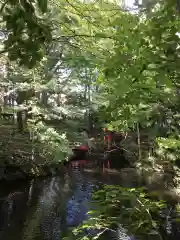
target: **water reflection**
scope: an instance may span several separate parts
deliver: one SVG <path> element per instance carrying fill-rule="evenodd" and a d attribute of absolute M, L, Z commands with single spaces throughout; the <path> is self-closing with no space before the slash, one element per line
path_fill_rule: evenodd
<path fill-rule="evenodd" d="M 93 189 L 96 189 L 104 183 L 109 184 L 120 184 L 126 187 L 130 187 L 132 181 L 121 181 L 118 175 L 117 177 L 111 175 L 105 174 L 102 176 L 94 176 L 93 174 L 78 170 L 79 169 L 75 169 L 62 176 L 50 178 L 34 180 L 29 183 L 19 186 L 14 190 L 11 189 L 11 193 L 3 200 L 1 200 L 0 221 L 0 240 L 58 240 L 62 239 L 64 233 L 66 233 L 69 227 L 76 226 L 87 217 L 87 213 L 90 207 L 90 202 Z M 115 239 L 128 239 L 128 238 L 119 227 L 119 231 L 115 233 Z"/>
<path fill-rule="evenodd" d="M 1 199 L 0 226 L 0 239 L 13 240 L 54 240 L 62 238 L 62 233 L 66 231 L 69 226 L 74 226 L 80 223 L 86 217 L 93 188 L 99 184 L 100 180 L 95 178 L 91 175 L 78 170 L 74 170 L 62 176 L 38 180 L 34 180 L 19 189 L 19 187 L 9 193 L 5 199 Z"/>

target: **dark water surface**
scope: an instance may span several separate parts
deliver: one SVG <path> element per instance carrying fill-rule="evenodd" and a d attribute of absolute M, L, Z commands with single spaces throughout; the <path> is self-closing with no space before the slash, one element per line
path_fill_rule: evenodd
<path fill-rule="evenodd" d="M 42 179 L 36 179 L 29 182 L 14 182 L 14 186 L 6 184 L 0 186 L 0 240 L 61 240 L 64 235 L 63 235 L 69 228 L 77 225 L 86 219 L 88 210 L 91 208 L 90 203 L 92 192 L 100 187 L 104 184 L 117 184 L 126 187 L 133 187 L 138 186 L 138 182 L 133 175 L 127 172 L 123 177 L 118 175 L 105 173 L 101 174 L 94 174 L 81 169 L 71 169 L 65 174 L 61 176 Z M 124 230 L 120 227 L 114 237 L 109 237 L 106 239 L 127 240 L 131 239 L 127 235 L 123 233 Z M 173 229 L 173 233 L 170 238 L 165 237 L 161 239 L 176 240 L 180 240 L 179 231 Z M 166 214 L 165 219 L 167 219 L 166 228 L 167 230 L 170 222 L 167 218 L 168 214 Z M 170 225 L 170 232 L 171 230 L 173 225 Z"/>
<path fill-rule="evenodd" d="M 119 177 L 107 174 L 99 175 L 95 175 L 81 170 L 75 169 L 68 172 L 62 176 L 43 179 L 37 179 L 30 182 L 19 183 L 13 190 L 11 186 L 9 190 L 7 185 L 0 187 L 0 240 L 58 240 L 62 239 L 63 233 L 70 227 L 75 226 L 81 222 L 87 217 L 87 213 L 90 207 L 90 203 L 92 191 L 104 183 L 109 184 L 121 184 Z"/>

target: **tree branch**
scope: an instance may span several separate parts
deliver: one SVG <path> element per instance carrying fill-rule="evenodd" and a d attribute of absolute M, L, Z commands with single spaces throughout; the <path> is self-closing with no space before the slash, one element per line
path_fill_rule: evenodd
<path fill-rule="evenodd" d="M 78 37 L 93 38 L 97 38 L 97 37 L 106 39 L 110 39 L 115 40 L 113 37 L 109 36 L 92 35 L 80 34 L 75 34 L 73 35 L 61 35 L 60 37 L 52 39 L 54 40 L 52 41 L 57 41 L 62 39 L 60 38 L 74 38 Z"/>
<path fill-rule="evenodd" d="M 4 9 L 4 8 L 8 2 L 8 0 L 3 3 L 2 4 L 1 8 L 0 9 L 0 14 Z"/>

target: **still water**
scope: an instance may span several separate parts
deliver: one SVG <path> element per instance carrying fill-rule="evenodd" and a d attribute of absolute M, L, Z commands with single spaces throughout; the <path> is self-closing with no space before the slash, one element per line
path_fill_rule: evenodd
<path fill-rule="evenodd" d="M 92 192 L 100 187 L 104 184 L 117 184 L 126 187 L 132 187 L 137 186 L 137 180 L 135 183 L 126 176 L 125 178 L 120 178 L 119 176 L 106 173 L 99 175 L 87 172 L 85 170 L 75 169 L 71 169 L 62 176 L 40 179 L 36 179 L 29 182 L 21 182 L 8 185 L 0 186 L 0 240 L 58 240 L 62 239 L 64 235 L 70 227 L 76 226 L 83 221 L 87 217 L 87 213 L 90 208 Z M 127 235 L 123 233 L 123 229 L 118 229 L 118 235 L 109 239 L 124 240 L 130 239 Z M 173 240 L 180 239 L 175 237 L 178 235 L 175 236 L 169 239 Z"/>
<path fill-rule="evenodd" d="M 120 179 L 116 176 L 105 174 L 101 175 L 95 175 L 82 170 L 74 169 L 61 176 L 50 178 L 33 180 L 29 182 L 19 184 L 13 188 L 8 189 L 8 186 L 1 187 L 0 200 L 1 198 L 0 213 L 0 240 L 60 240 L 69 227 L 75 226 L 82 222 L 87 217 L 87 213 L 90 207 L 90 203 L 92 191 L 98 188 L 103 184 L 120 184 Z"/>

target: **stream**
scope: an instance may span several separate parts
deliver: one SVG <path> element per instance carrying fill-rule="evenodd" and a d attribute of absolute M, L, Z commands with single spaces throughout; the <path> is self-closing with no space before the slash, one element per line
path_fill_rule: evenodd
<path fill-rule="evenodd" d="M 81 169 L 73 169 L 61 176 L 35 179 L 29 182 L 14 183 L 13 187 L 8 185 L 0 186 L 0 240 L 59 240 L 63 238 L 63 233 L 67 231 L 70 227 L 76 226 L 87 218 L 87 213 L 91 206 L 90 205 L 92 191 L 97 189 L 104 184 L 117 184 L 126 187 L 134 187 L 138 185 L 137 183 L 129 180 L 122 181 L 122 178 L 116 175 L 106 173 L 102 174 L 94 174 Z M 124 240 L 133 239 L 124 234 L 123 229 L 118 231 L 118 235 L 111 239 Z"/>

